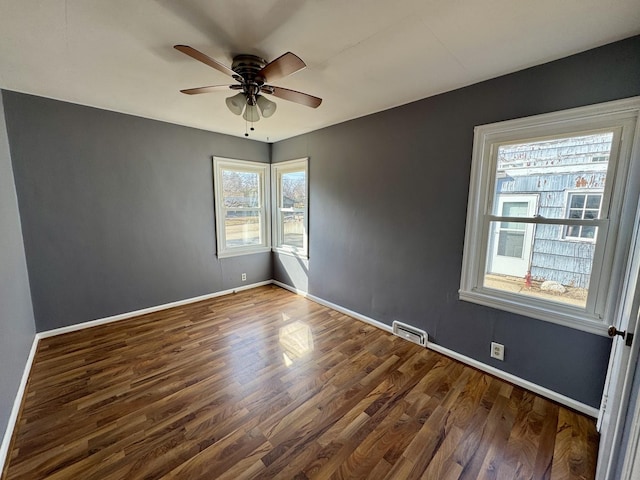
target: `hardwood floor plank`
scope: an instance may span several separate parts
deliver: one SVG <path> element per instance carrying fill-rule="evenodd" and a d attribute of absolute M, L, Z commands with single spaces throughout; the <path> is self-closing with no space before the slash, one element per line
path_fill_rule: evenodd
<path fill-rule="evenodd" d="M 265 444 L 267 440 L 257 427 L 249 431 L 240 429 L 221 441 L 214 444 L 189 459 L 162 477 L 167 480 L 174 479 L 188 479 L 192 480 L 203 479 L 210 480 L 212 472 L 223 472 L 231 468 L 257 448 Z"/>
<path fill-rule="evenodd" d="M 410 421 L 410 417 L 404 414 L 406 407 L 404 403 L 400 403 L 387 414 L 382 422 L 368 435 L 356 447 L 336 471 L 333 476 L 339 478 L 367 478 L 379 461 L 379 459 L 384 457 L 393 444 L 399 439 L 399 435 L 402 430 L 402 425 Z"/>
<path fill-rule="evenodd" d="M 495 412 L 494 421 L 490 427 L 493 427 L 494 431 L 487 449 L 487 453 L 480 468 L 480 478 L 486 478 L 489 480 L 497 479 L 499 470 L 502 465 L 503 457 L 505 453 L 507 445 L 517 412 L 517 403 L 512 400 L 510 396 L 503 395 L 514 390 L 510 388 L 506 389 L 501 387 L 499 396 L 494 406 Z"/>
<path fill-rule="evenodd" d="M 595 462 L 598 453 L 589 447 L 589 444 L 595 440 L 596 434 L 591 427 L 590 422 L 580 417 L 582 416 L 563 407 L 559 407 L 559 412 L 557 420 L 557 431 L 552 464 L 552 478 L 565 478 L 570 480 L 574 479 L 591 478 L 595 469 Z"/>
<path fill-rule="evenodd" d="M 480 429 L 479 436 L 476 437 L 477 445 L 464 469 L 460 476 L 461 480 L 473 480 L 479 478 L 492 478 L 495 470 L 493 462 L 493 454 L 495 450 L 499 450 L 502 443 L 501 438 L 506 442 L 508 438 L 508 432 L 505 427 L 504 414 L 507 407 L 508 400 L 505 396 L 498 395 L 500 387 L 499 382 L 492 379 L 489 389 L 486 392 L 481 403 L 487 413 L 486 420 Z M 483 412 L 479 407 L 478 412 Z"/>
<path fill-rule="evenodd" d="M 233 479 L 340 479 L 344 478 L 469 480 L 476 479 L 593 479 L 599 438 L 593 420 L 503 381 L 274 286 L 267 286 L 44 339 L 39 344 L 2 479 Z"/>

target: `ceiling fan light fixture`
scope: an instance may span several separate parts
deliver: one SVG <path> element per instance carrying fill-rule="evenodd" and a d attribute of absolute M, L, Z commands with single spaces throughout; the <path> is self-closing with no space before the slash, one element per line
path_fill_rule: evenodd
<path fill-rule="evenodd" d="M 256 122 L 260 120 L 260 116 L 256 105 L 247 105 L 243 117 L 246 120 L 250 122 Z"/>
<path fill-rule="evenodd" d="M 274 102 L 261 95 L 257 97 L 257 104 L 264 118 L 268 118 L 272 116 L 275 112 L 278 105 Z"/>
<path fill-rule="evenodd" d="M 226 99 L 226 104 L 229 110 L 236 115 L 241 115 L 246 104 L 246 96 L 242 92 Z"/>

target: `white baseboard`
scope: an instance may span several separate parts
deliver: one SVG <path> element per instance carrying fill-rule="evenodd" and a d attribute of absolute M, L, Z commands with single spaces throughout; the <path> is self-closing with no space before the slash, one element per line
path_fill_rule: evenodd
<path fill-rule="evenodd" d="M 11 441 L 22 403 L 34 358 L 37 350 L 39 340 L 36 335 L 33 340 L 32 346 L 26 362 L 22 377 L 15 397 L 14 402 L 6 427 L 0 448 L 0 475 L 2 474 L 8 455 Z"/>
<path fill-rule="evenodd" d="M 590 416 L 594 418 L 598 418 L 599 410 L 569 397 L 504 371 L 431 342 L 427 342 L 427 348 L 506 381 L 526 389 L 543 397 L 550 399 L 570 408 Z M 328 307 L 386 331 L 392 333 L 392 327 L 379 321 L 342 307 L 278 281 L 274 280 L 274 284 L 307 298 L 315 302 Z"/>
<path fill-rule="evenodd" d="M 93 320 L 38 333 L 36 338 L 45 338 L 63 334 L 114 322 L 175 307 L 210 299 L 261 286 L 272 284 L 272 279 L 243 286 L 190 298 L 168 303 L 147 308 L 116 315 Z"/>

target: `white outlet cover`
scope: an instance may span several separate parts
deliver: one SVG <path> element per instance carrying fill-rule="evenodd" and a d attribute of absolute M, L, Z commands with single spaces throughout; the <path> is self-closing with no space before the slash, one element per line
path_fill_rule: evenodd
<path fill-rule="evenodd" d="M 496 342 L 491 342 L 491 357 L 500 360 L 504 361 L 504 345 L 500 344 Z"/>

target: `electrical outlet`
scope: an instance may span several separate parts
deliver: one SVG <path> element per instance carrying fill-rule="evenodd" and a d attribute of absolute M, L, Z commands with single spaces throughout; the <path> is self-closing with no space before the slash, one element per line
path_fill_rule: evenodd
<path fill-rule="evenodd" d="M 246 273 L 242 273 L 241 275 L 241 279 L 242 281 L 246 281 L 247 279 L 247 275 Z"/>
<path fill-rule="evenodd" d="M 491 342 L 491 357 L 499 360 L 504 361 L 504 345 L 495 342 Z"/>

